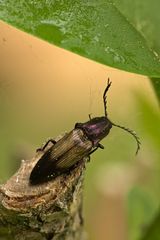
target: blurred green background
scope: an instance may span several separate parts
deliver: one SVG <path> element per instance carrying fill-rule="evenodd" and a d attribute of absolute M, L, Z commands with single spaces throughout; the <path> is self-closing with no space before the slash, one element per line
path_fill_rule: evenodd
<path fill-rule="evenodd" d="M 98 151 L 91 156 L 91 162 L 87 165 L 84 195 L 84 206 L 85 226 L 90 240 L 136 240 L 141 238 L 151 222 L 155 218 L 159 205 L 159 187 L 160 177 L 159 173 L 160 149 L 160 115 L 157 100 L 149 80 L 146 77 L 110 68 L 94 62 L 49 44 L 13 28 L 1 22 L 0 57 L 0 162 L 0 182 L 2 183 L 14 173 L 20 164 L 21 159 L 27 159 L 34 155 L 35 151 L 47 138 L 56 136 L 64 132 L 73 129 L 75 123 L 87 121 L 89 112 L 94 116 L 103 115 L 102 94 L 109 76 L 112 81 L 112 86 L 108 94 L 108 108 L 109 118 L 116 123 L 135 130 L 141 139 L 142 144 L 139 154 L 135 157 L 136 144 L 133 138 L 121 129 L 113 128 L 107 138 L 102 141 L 106 149 Z"/>

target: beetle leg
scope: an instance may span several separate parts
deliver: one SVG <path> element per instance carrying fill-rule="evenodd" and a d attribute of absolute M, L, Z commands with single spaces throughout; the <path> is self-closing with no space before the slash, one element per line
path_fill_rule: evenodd
<path fill-rule="evenodd" d="M 104 146 L 102 144 L 98 143 L 98 147 L 102 149 L 104 149 Z"/>
<path fill-rule="evenodd" d="M 93 150 L 89 152 L 89 156 L 90 155 L 96 151 L 99 147 L 97 145 L 97 147 L 93 149 Z"/>
<path fill-rule="evenodd" d="M 91 118 L 91 114 L 89 114 L 89 120 L 93 119 Z"/>
<path fill-rule="evenodd" d="M 40 151 L 44 151 L 44 150 L 50 142 L 54 144 L 53 145 L 57 142 L 53 139 L 49 139 L 42 147 L 37 149 L 36 152 Z"/>
<path fill-rule="evenodd" d="M 98 143 L 97 147 L 95 147 L 90 153 L 89 151 L 89 155 L 90 155 L 95 152 L 98 148 L 104 149 L 104 146 L 102 144 Z"/>

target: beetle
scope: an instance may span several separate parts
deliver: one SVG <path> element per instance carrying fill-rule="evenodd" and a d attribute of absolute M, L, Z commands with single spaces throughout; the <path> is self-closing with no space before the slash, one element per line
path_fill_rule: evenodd
<path fill-rule="evenodd" d="M 34 185 L 42 183 L 47 181 L 61 174 L 69 171 L 76 166 L 76 164 L 84 159 L 84 157 L 88 157 L 99 148 L 104 149 L 104 146 L 99 142 L 108 135 L 112 126 L 118 127 L 126 131 L 132 135 L 135 139 L 137 143 L 137 147 L 136 154 L 137 154 L 140 148 L 140 141 L 136 133 L 128 128 L 115 124 L 108 119 L 107 112 L 107 93 L 111 85 L 111 82 L 108 77 L 108 83 L 104 91 L 103 96 L 104 112 L 104 116 L 100 117 L 91 118 L 89 114 L 89 121 L 82 123 L 76 123 L 74 129 L 68 133 L 65 134 L 61 139 L 56 142 L 55 140 L 51 139 L 41 148 L 37 150 L 44 151 L 44 153 L 38 161 L 31 172 L 29 180 L 30 180 L 30 184 Z M 45 151 L 46 148 L 51 141 L 54 144 L 50 148 Z"/>

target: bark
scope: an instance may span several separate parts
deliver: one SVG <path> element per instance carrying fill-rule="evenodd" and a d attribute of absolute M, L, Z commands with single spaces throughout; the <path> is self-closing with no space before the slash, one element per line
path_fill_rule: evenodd
<path fill-rule="evenodd" d="M 27 160 L 22 160 L 21 165 L 17 173 L 10 178 L 6 183 L 0 186 L 0 240 L 4 239 L 28 240 L 30 239 L 35 240 L 77 240 L 84 239 L 85 235 L 83 230 L 82 207 L 82 190 L 84 175 L 84 168 L 86 159 L 84 159 L 69 173 L 63 174 L 48 182 L 39 185 L 31 186 L 29 183 L 29 177 L 32 169 L 35 164 L 44 153 L 45 152 L 38 152 L 33 159 Z"/>

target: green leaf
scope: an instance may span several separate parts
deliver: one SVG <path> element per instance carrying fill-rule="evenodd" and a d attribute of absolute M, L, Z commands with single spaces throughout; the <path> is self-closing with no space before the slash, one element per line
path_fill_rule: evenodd
<path fill-rule="evenodd" d="M 130 191 L 128 195 L 128 215 L 129 235 L 129 239 L 132 240 L 138 239 L 142 236 L 143 236 L 147 226 L 148 226 L 149 222 L 153 219 L 156 213 L 157 209 L 157 204 L 155 203 L 153 194 L 151 192 L 146 191 L 146 189 L 139 184 L 139 185 L 135 185 Z"/>
<path fill-rule="evenodd" d="M 148 0 L 144 1 L 140 0 L 114 0 L 115 3 L 118 8 L 121 12 L 137 30 L 138 31 L 144 36 L 149 47 L 152 48 L 157 56 L 160 54 L 160 40 L 159 42 L 160 36 L 160 30 L 159 26 L 160 22 L 160 16 L 159 12 L 160 6 L 160 1 L 158 0 Z M 160 102 L 160 79 L 152 78 L 151 81 L 155 91 Z"/>
<path fill-rule="evenodd" d="M 117 7 L 121 12 L 137 30 L 138 31 L 144 36 L 149 47 L 150 47 L 155 50 L 157 55 L 160 54 L 160 40 L 159 42 L 160 36 L 160 30 L 159 26 L 160 22 L 160 16 L 159 12 L 160 6 L 160 1 L 158 0 L 144 0 L 146 1 L 140 0 L 114 0 L 115 3 Z"/>
<path fill-rule="evenodd" d="M 83 0 L 78 1 L 68 0 L 61 1 L 45 0 L 38 1 L 34 0 L 22 1 L 12 0 L 0 0 L 0 18 L 14 26 L 34 35 L 46 40 L 49 42 L 83 56 L 104 64 L 121 69 L 150 76 L 151 77 L 160 77 L 160 64 L 159 59 L 148 46 L 145 40 L 126 19 L 126 18 L 111 1 L 103 0 L 96 1 L 92 0 L 85 1 Z"/>
<path fill-rule="evenodd" d="M 145 236 L 140 239 L 142 240 L 159 240 L 160 238 L 160 211 L 158 214 L 148 229 L 147 229 L 145 234 L 143 235 Z"/>
<path fill-rule="evenodd" d="M 152 78 L 150 79 L 156 94 L 159 101 L 160 103 L 160 78 Z"/>
<path fill-rule="evenodd" d="M 160 163 L 159 165 L 160 157 L 159 159 L 160 153 L 160 127 L 159 129 L 160 121 L 160 114 L 159 110 L 155 104 L 154 105 L 148 95 L 147 96 L 136 94 L 137 106 L 137 113 L 144 113 L 142 114 L 138 114 L 138 121 L 140 124 L 141 132 L 144 132 L 144 136 L 142 140 L 143 145 L 145 150 L 145 142 L 147 143 L 146 147 L 149 154 L 148 156 L 146 151 L 144 155 L 144 160 L 150 160 L 150 166 L 147 172 L 148 177 L 145 180 L 145 184 L 149 195 L 152 196 L 153 201 L 151 205 L 155 213 L 153 217 L 150 218 L 150 210 L 148 206 L 145 212 L 146 212 L 147 216 L 144 216 L 144 221 L 148 220 L 147 221 L 144 226 L 143 231 L 143 237 L 137 239 L 146 240 L 159 240 L 160 232 L 160 214 L 159 209 L 156 208 L 159 207 L 160 191 L 159 193 L 160 183 Z M 135 216 L 134 220 L 136 224 L 139 222 L 139 218 Z M 149 201 L 149 197 L 146 195 L 146 201 Z M 136 214 L 136 209 L 133 209 L 133 214 Z M 139 237 L 141 235 L 136 231 Z M 157 216 L 157 209 L 159 214 Z M 154 217 L 156 219 L 153 221 Z M 133 230 L 133 226 L 131 230 Z M 139 230 L 138 228 L 135 229 Z"/>
<path fill-rule="evenodd" d="M 138 103 L 137 110 L 138 112 L 142 112 L 143 114 L 139 116 L 139 122 L 141 126 L 141 129 L 144 129 L 147 137 L 148 135 L 149 137 L 149 138 L 159 150 L 160 148 L 160 113 L 150 101 L 143 97 L 139 95 L 137 95 L 137 99 Z"/>

